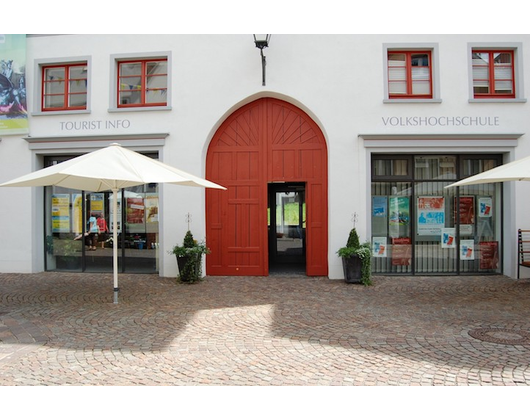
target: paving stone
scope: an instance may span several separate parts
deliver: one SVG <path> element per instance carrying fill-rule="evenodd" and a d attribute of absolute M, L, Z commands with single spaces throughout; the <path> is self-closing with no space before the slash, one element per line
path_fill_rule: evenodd
<path fill-rule="evenodd" d="M 198 284 L 185 285 L 153 275 L 120 275 L 119 304 L 113 304 L 112 275 L 95 273 L 39 273 L 35 274 L 0 274 L 0 385 L 174 385 L 367 386 L 390 385 L 449 386 L 524 386 L 530 384 L 530 280 L 511 280 L 503 276 L 419 277 L 374 277 L 374 286 L 349 285 L 342 281 L 300 276 L 242 277 L 208 277 Z"/>

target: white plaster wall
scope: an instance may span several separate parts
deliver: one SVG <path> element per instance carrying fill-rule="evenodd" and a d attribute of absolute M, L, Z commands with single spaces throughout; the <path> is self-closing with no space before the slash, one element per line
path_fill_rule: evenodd
<path fill-rule="evenodd" d="M 395 135 L 527 133 L 529 128 L 528 103 L 469 103 L 468 42 L 496 43 L 501 42 L 522 43 L 525 76 L 530 74 L 530 35 L 272 35 L 270 47 L 264 50 L 267 59 L 266 86 L 261 86 L 261 63 L 259 54 L 250 35 L 77 35 L 28 37 L 27 80 L 30 112 L 35 112 L 32 96 L 36 89 L 35 60 L 90 56 L 92 85 L 90 114 L 30 115 L 30 135 L 34 137 L 117 134 L 168 133 L 164 147 L 155 147 L 163 161 L 200 176 L 204 176 L 207 147 L 217 128 L 228 115 L 242 105 L 260 97 L 271 96 L 292 102 L 308 113 L 320 126 L 328 143 L 329 166 L 329 278 L 342 278 L 342 267 L 335 251 L 344 244 L 352 224 L 352 213 L 358 213 L 357 225 L 362 241 L 370 237 L 370 184 L 369 161 L 370 153 L 381 150 L 367 148 L 359 135 L 380 134 Z M 155 52 L 171 52 L 171 110 L 110 112 L 111 58 L 113 54 L 149 54 Z M 439 52 L 440 103 L 384 103 L 384 82 L 383 45 L 392 43 L 424 43 L 437 44 Z M 10 240 L 0 241 L 0 272 L 39 271 L 43 269 L 41 235 L 42 204 L 32 189 L 0 188 L 2 236 Z M 189 187 L 161 186 L 161 276 L 174 276 L 177 270 L 174 257 L 166 253 L 175 243 L 181 242 L 187 227 L 184 215 L 189 212 L 193 215 L 192 230 L 197 240 L 205 237 L 204 190 Z M 526 212 L 530 205 L 529 185 L 520 183 L 507 187 L 506 218 L 506 274 L 513 274 L 514 249 L 510 249 L 514 240 L 513 230 L 522 227 L 530 228 Z M 38 161 L 22 136 L 4 136 L 0 144 L 0 183 L 36 169 Z M 496 116 L 500 125 L 493 127 L 420 127 L 384 126 L 383 117 Z M 456 150 L 442 141 L 430 142 L 429 152 L 493 151 L 511 153 L 515 159 L 530 154 L 527 138 L 524 134 L 515 149 L 498 144 L 481 147 L 480 141 Z M 61 130 L 61 122 L 127 120 L 131 126 L 122 129 Z M 398 141 L 390 152 L 423 151 L 421 147 L 403 148 Z"/>

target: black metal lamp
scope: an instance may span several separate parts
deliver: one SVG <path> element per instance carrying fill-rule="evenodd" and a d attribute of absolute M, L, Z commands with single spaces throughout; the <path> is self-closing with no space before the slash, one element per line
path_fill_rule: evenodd
<path fill-rule="evenodd" d="M 262 62 L 262 86 L 266 86 L 265 80 L 266 80 L 265 76 L 266 58 L 263 53 L 263 49 L 268 47 L 269 45 L 271 35 L 269 34 L 259 35 L 254 34 L 254 38 L 255 46 L 260 49 L 260 51 Z"/>

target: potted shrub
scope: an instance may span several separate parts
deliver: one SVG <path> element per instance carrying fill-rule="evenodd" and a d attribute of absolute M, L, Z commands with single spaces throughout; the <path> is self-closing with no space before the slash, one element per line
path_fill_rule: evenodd
<path fill-rule="evenodd" d="M 346 246 L 339 249 L 336 253 L 342 258 L 345 280 L 348 283 L 360 283 L 366 285 L 371 285 L 371 248 L 368 242 L 361 244 L 355 228 L 353 228 L 350 232 Z"/>
<path fill-rule="evenodd" d="M 204 242 L 197 242 L 193 237 L 192 233 L 188 230 L 184 238 L 182 245 L 177 245 L 169 252 L 176 256 L 180 277 L 180 281 L 188 283 L 193 283 L 199 281 L 202 277 L 202 255 L 210 253 L 210 251 L 206 246 Z"/>

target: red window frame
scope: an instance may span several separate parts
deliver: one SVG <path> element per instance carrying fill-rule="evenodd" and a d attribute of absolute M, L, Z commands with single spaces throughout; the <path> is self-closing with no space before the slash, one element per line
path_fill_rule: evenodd
<path fill-rule="evenodd" d="M 43 112 L 57 111 L 82 110 L 88 109 L 87 108 L 86 102 L 88 93 L 87 90 L 87 77 L 79 77 L 75 78 L 71 77 L 71 69 L 79 67 L 87 67 L 87 62 L 83 62 L 79 63 L 74 63 L 42 66 L 41 79 L 42 84 L 41 89 L 41 108 Z M 46 71 L 50 69 L 64 69 L 64 79 L 55 79 L 46 80 Z M 63 107 L 46 107 L 46 99 L 52 97 L 60 97 L 63 97 Z M 69 99 L 71 95 L 85 95 L 85 105 L 81 106 L 71 106 Z M 64 92 L 58 93 L 47 93 L 53 91 L 53 89 L 47 89 L 48 85 L 50 87 L 55 83 L 64 83 Z M 70 90 L 70 84 L 71 82 L 84 83 L 85 89 L 84 91 L 72 92 Z"/>
<path fill-rule="evenodd" d="M 147 92 L 157 90 L 161 91 L 168 89 L 167 84 L 167 72 L 165 73 L 148 74 L 147 68 L 149 63 L 158 62 L 167 62 L 167 58 L 158 58 L 154 59 L 132 60 L 120 60 L 117 64 L 117 104 L 118 108 L 150 107 L 155 106 L 167 106 L 167 101 L 159 102 L 147 102 Z M 120 73 L 122 63 L 123 64 L 141 64 L 141 70 L 140 74 L 127 75 L 125 76 Z M 121 104 L 121 94 L 126 92 L 136 92 L 140 93 L 140 103 Z M 164 87 L 150 88 L 147 82 L 148 77 L 155 77 L 157 76 L 166 76 L 166 84 Z M 132 85 L 122 82 L 129 78 L 132 79 L 140 77 L 140 85 Z"/>
<path fill-rule="evenodd" d="M 387 58 L 393 54 L 401 54 L 405 55 L 405 65 L 401 67 L 405 69 L 405 79 L 401 81 L 406 83 L 406 93 L 391 93 L 390 83 L 400 81 L 399 79 L 391 79 L 391 69 L 400 68 L 400 66 L 391 66 L 389 61 L 387 64 L 388 84 L 389 99 L 401 98 L 418 99 L 432 99 L 433 97 L 432 57 L 432 52 L 429 50 L 387 50 Z M 428 72 L 429 94 L 413 94 L 413 86 L 412 69 L 415 67 L 428 67 Z M 428 57 L 428 66 L 412 66 L 412 55 L 426 54 Z"/>
<path fill-rule="evenodd" d="M 473 95 L 475 99 L 486 98 L 515 98 L 516 87 L 515 74 L 515 56 L 513 50 L 502 50 L 480 49 L 473 49 L 472 54 L 478 53 L 487 54 L 489 55 L 488 64 L 483 66 L 472 64 L 473 78 Z M 495 76 L 495 68 L 494 55 L 497 54 L 508 54 L 512 57 L 510 63 L 500 67 L 510 67 L 511 79 L 497 79 Z M 512 85 L 512 94 L 504 93 L 496 93 L 496 82 L 500 81 L 511 81 Z M 475 92 L 475 81 L 487 81 L 489 84 L 489 93 L 485 93 Z M 474 70 L 480 67 L 488 67 L 488 79 L 483 79 L 475 78 Z"/>

